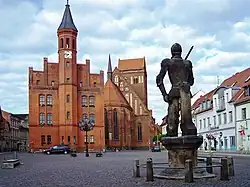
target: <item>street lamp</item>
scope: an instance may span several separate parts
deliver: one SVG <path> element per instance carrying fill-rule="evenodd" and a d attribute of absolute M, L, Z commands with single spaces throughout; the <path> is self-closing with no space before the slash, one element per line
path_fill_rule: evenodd
<path fill-rule="evenodd" d="M 86 118 L 83 119 L 78 122 L 78 125 L 81 131 L 85 131 L 86 135 L 86 139 L 85 143 L 86 147 L 85 146 L 86 150 L 86 157 L 89 157 L 88 146 L 88 131 L 91 131 L 93 129 L 94 125 L 93 120 L 89 120 Z"/>

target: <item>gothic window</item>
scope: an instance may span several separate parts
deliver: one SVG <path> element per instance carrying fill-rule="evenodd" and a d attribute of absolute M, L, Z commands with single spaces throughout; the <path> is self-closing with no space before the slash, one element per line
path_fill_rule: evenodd
<path fill-rule="evenodd" d="M 70 39 L 68 38 L 66 38 L 66 48 L 69 48 L 70 44 Z"/>
<path fill-rule="evenodd" d="M 142 115 L 143 112 L 141 104 L 139 110 L 140 115 Z"/>
<path fill-rule="evenodd" d="M 120 84 L 120 90 L 123 91 L 124 89 L 124 85 L 122 81 Z"/>
<path fill-rule="evenodd" d="M 104 117 L 105 123 L 105 139 L 109 139 L 109 128 L 108 115 L 107 109 L 104 109 L 104 115 L 105 119 Z"/>
<path fill-rule="evenodd" d="M 118 87 L 119 83 L 119 78 L 116 74 L 115 76 L 115 83 Z"/>
<path fill-rule="evenodd" d="M 82 106 L 87 106 L 87 96 L 83 95 L 82 98 Z"/>
<path fill-rule="evenodd" d="M 45 124 L 45 114 L 44 113 L 40 113 L 40 124 Z"/>
<path fill-rule="evenodd" d="M 89 104 L 90 106 L 94 106 L 95 104 L 95 96 L 90 96 L 89 99 Z"/>
<path fill-rule="evenodd" d="M 39 101 L 40 105 L 45 105 L 45 96 L 44 95 L 40 95 L 39 97 Z"/>
<path fill-rule="evenodd" d="M 138 133 L 138 141 L 142 141 L 142 127 L 140 123 L 138 126 L 138 131 L 137 129 Z"/>
<path fill-rule="evenodd" d="M 114 131 L 114 140 L 119 140 L 119 134 L 118 119 L 117 111 L 115 108 L 113 111 L 113 117 Z"/>
<path fill-rule="evenodd" d="M 52 105 L 52 95 L 47 95 L 47 105 Z"/>
<path fill-rule="evenodd" d="M 82 120 L 89 118 L 88 117 L 86 113 L 85 112 L 82 116 Z"/>
<path fill-rule="evenodd" d="M 90 114 L 89 116 L 89 120 L 93 123 L 95 123 L 95 115 L 94 114 Z"/>
<path fill-rule="evenodd" d="M 52 115 L 53 114 L 49 113 L 47 115 L 47 124 L 50 124 L 51 126 L 52 122 Z"/>
<path fill-rule="evenodd" d="M 63 43 L 63 38 L 61 38 L 60 41 L 60 48 L 63 48 L 64 43 L 63 45 L 64 41 Z"/>

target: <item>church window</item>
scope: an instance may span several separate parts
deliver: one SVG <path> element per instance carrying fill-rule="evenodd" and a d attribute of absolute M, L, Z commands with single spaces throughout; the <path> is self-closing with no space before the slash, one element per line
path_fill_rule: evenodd
<path fill-rule="evenodd" d="M 115 83 L 118 87 L 119 83 L 119 78 L 116 74 L 115 79 Z"/>
<path fill-rule="evenodd" d="M 120 84 L 120 90 L 123 91 L 124 89 L 124 85 L 122 81 Z"/>
<path fill-rule="evenodd" d="M 138 132 L 138 141 L 142 141 L 142 127 L 140 123 L 137 128 L 138 128 L 137 132 L 138 130 L 137 134 Z"/>
<path fill-rule="evenodd" d="M 136 84 L 140 83 L 139 82 L 138 77 L 134 77 L 133 79 L 133 83 Z"/>
<path fill-rule="evenodd" d="M 117 111 L 115 108 L 113 111 L 113 117 L 114 131 L 114 135 L 113 139 L 115 140 L 119 140 L 119 133 L 118 118 Z"/>

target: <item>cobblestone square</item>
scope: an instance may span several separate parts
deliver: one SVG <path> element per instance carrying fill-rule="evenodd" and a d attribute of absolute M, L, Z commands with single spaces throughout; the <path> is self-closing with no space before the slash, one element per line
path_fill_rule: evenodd
<path fill-rule="evenodd" d="M 145 164 L 147 157 L 152 157 L 155 162 L 166 162 L 166 152 L 157 152 L 153 153 L 148 151 L 127 151 L 125 152 L 115 152 L 105 153 L 103 157 L 96 158 L 94 154 L 90 154 L 90 158 L 86 158 L 84 153 L 79 153 L 77 157 L 74 158 L 69 155 L 46 155 L 38 153 L 34 154 L 23 153 L 19 155 L 23 164 L 14 169 L 0 169 L 0 187 L 17 187 L 21 186 L 26 187 L 76 187 L 91 187 L 95 186 L 102 187 L 122 187 L 145 186 L 235 186 L 250 186 L 250 157 L 235 157 L 235 171 L 236 175 L 227 182 L 223 182 L 218 179 L 197 180 L 191 184 L 186 184 L 182 181 L 170 181 L 157 179 L 153 182 L 145 182 L 145 169 L 141 167 L 141 178 L 132 178 L 133 160 L 137 158 L 141 161 L 139 162 Z M 2 160 L 4 155 L 0 155 L 0 159 Z"/>

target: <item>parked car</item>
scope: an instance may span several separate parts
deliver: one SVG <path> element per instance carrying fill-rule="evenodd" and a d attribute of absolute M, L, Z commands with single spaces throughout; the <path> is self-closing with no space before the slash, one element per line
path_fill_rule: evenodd
<path fill-rule="evenodd" d="M 151 149 L 152 152 L 161 152 L 161 150 L 160 146 L 153 146 Z"/>
<path fill-rule="evenodd" d="M 51 154 L 69 154 L 71 151 L 68 145 L 57 145 L 53 146 L 46 150 L 44 150 L 44 153 L 48 155 Z"/>

